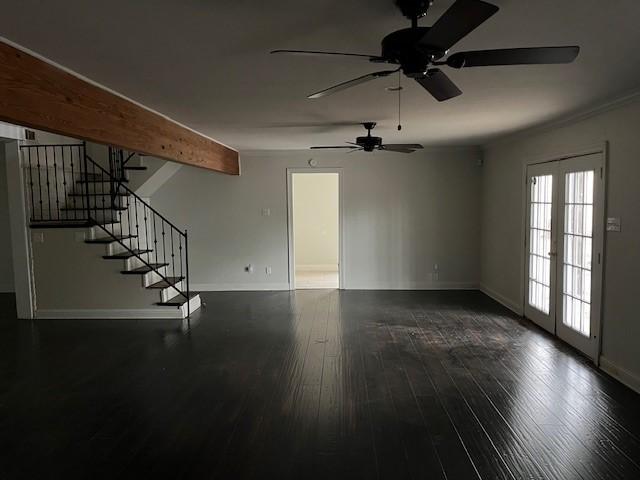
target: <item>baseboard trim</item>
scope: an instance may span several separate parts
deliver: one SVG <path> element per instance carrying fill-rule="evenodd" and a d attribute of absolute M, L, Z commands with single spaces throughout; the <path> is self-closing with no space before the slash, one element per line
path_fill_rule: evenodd
<path fill-rule="evenodd" d="M 248 284 L 193 284 L 189 286 L 192 291 L 206 292 L 209 291 L 213 292 L 218 291 L 286 291 L 290 290 L 289 283 L 272 283 L 268 284 L 254 283 Z"/>
<path fill-rule="evenodd" d="M 456 282 L 425 283 L 417 282 L 410 282 L 412 283 L 386 284 L 351 284 L 343 288 L 346 290 L 478 290 L 478 285 L 474 283 Z M 288 283 L 279 283 L 267 284 L 253 283 L 251 284 L 193 284 L 190 286 L 191 290 L 204 292 L 209 291 L 213 292 L 218 291 L 288 291 L 290 288 Z"/>
<path fill-rule="evenodd" d="M 405 283 L 400 283 L 390 284 L 386 283 L 374 284 L 365 284 L 351 283 L 343 289 L 347 290 L 405 290 L 409 291 L 414 290 L 419 291 L 423 290 L 424 291 L 432 290 L 436 291 L 445 290 L 478 290 L 478 285 L 474 283 L 458 282 L 439 282 L 435 283 L 429 282 L 409 282 Z"/>
<path fill-rule="evenodd" d="M 46 309 L 36 311 L 35 319 L 84 319 L 88 320 L 99 319 L 109 320 L 116 319 L 182 319 L 183 317 L 179 308 L 167 308 L 165 309 L 59 309 Z"/>
<path fill-rule="evenodd" d="M 15 293 L 15 290 L 13 285 L 11 284 L 0 284 L 0 293 Z"/>
<path fill-rule="evenodd" d="M 310 271 L 315 272 L 319 271 L 324 272 L 338 272 L 338 264 L 309 264 L 307 265 L 296 265 L 296 271 Z"/>
<path fill-rule="evenodd" d="M 518 315 L 521 316 L 523 315 L 522 307 L 515 302 L 500 294 L 491 289 L 485 285 L 481 284 L 479 287 L 480 291 L 491 298 Z"/>
<path fill-rule="evenodd" d="M 640 393 L 640 376 L 630 371 L 619 366 L 602 355 L 600 357 L 600 368 L 605 372 L 638 393 Z"/>

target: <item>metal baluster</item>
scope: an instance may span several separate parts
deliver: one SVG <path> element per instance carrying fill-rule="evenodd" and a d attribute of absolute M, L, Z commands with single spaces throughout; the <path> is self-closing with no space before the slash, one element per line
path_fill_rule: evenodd
<path fill-rule="evenodd" d="M 164 223 L 165 223 L 163 219 L 161 219 L 162 225 L 162 234 L 163 254 L 163 261 L 162 263 L 166 264 L 166 253 L 165 236 L 165 232 Z"/>
<path fill-rule="evenodd" d="M 67 186 L 66 176 L 65 163 L 64 148 L 60 146 L 62 161 L 62 185 L 64 200 L 64 207 L 68 209 L 69 205 L 67 190 L 66 186 Z M 68 218 L 68 214 L 66 210 L 64 216 Z"/>
<path fill-rule="evenodd" d="M 57 219 L 60 220 L 60 208 L 59 201 L 58 186 L 57 163 L 56 148 L 54 145 L 53 150 L 53 154 L 54 176 L 55 187 L 56 201 L 56 207 Z"/>
<path fill-rule="evenodd" d="M 175 273 L 175 264 L 174 243 L 174 230 L 171 226 L 170 230 L 171 250 L 171 258 L 172 276 L 176 276 Z"/>
<path fill-rule="evenodd" d="M 138 198 L 134 197 L 135 201 L 135 212 L 136 230 L 137 240 L 136 242 L 138 250 L 140 249 L 140 242 L 139 225 L 138 216 L 137 199 Z"/>
<path fill-rule="evenodd" d="M 49 166 L 48 162 L 49 158 L 47 146 L 44 149 L 45 160 L 44 158 L 45 164 L 46 180 L 47 196 L 48 216 L 48 220 L 52 220 L 53 218 L 51 210 L 51 202 L 50 187 L 49 170 Z"/>
<path fill-rule="evenodd" d="M 40 213 L 40 220 L 44 220 L 43 211 L 42 189 L 41 186 L 41 174 L 40 170 L 41 168 L 40 159 L 40 155 L 39 153 L 40 147 L 36 147 L 37 170 L 38 172 L 39 195 Z"/>
<path fill-rule="evenodd" d="M 88 223 L 91 216 L 90 213 L 91 204 L 90 201 L 89 189 L 89 185 L 90 184 L 86 183 L 82 185 L 82 189 L 84 194 L 82 198 L 83 212 L 83 216 L 86 216 Z M 87 157 L 86 152 L 83 147 L 82 156 L 82 163 L 85 173 L 85 180 L 88 179 L 88 161 Z"/>
<path fill-rule="evenodd" d="M 117 212 L 118 224 L 120 227 L 120 233 L 121 237 L 123 235 L 122 220 L 122 200 L 119 199 L 124 198 L 119 196 L 119 188 L 116 188 L 114 196 L 114 206 L 118 208 Z M 114 231 L 115 229 L 115 224 L 114 226 Z"/>
<path fill-rule="evenodd" d="M 93 218 L 90 219 L 94 223 L 98 223 L 98 204 L 99 198 L 98 183 L 97 181 L 89 182 L 89 173 L 87 170 L 86 174 L 86 178 L 87 186 L 92 183 L 93 187 L 93 198 L 94 196 L 93 205 Z M 95 164 L 91 163 L 92 172 L 91 176 L 93 180 L 97 180 L 96 175 L 95 168 Z M 88 210 L 91 211 L 91 208 Z"/>
<path fill-rule="evenodd" d="M 145 234 L 145 250 L 150 250 L 149 245 L 148 220 L 147 205 L 143 203 L 143 209 L 145 228 L 144 230 Z"/>
<path fill-rule="evenodd" d="M 156 263 L 158 263 L 158 246 L 156 222 L 156 215 L 157 214 L 153 213 L 153 221 L 154 241 L 155 262 Z"/>
<path fill-rule="evenodd" d="M 130 198 L 128 195 L 126 198 L 126 204 L 127 224 L 127 236 L 130 237 L 131 235 L 131 223 L 130 202 Z M 130 244 L 132 244 L 134 240 L 130 239 L 129 240 Z"/>
<path fill-rule="evenodd" d="M 28 154 L 29 168 L 30 183 L 31 203 L 31 220 L 33 221 L 35 220 L 34 187 L 32 171 L 33 167 L 32 164 L 31 153 L 31 149 L 29 146 L 27 149 Z"/>
<path fill-rule="evenodd" d="M 102 191 L 101 197 L 102 207 L 102 221 L 105 222 L 105 227 L 107 230 L 111 228 L 112 230 L 113 225 L 106 223 L 111 217 L 109 212 L 109 217 L 107 217 L 107 212 L 105 196 L 105 181 L 111 180 L 105 177 L 104 173 L 101 169 L 99 172 L 100 176 Z M 113 233 L 113 230 L 110 231 Z"/>
<path fill-rule="evenodd" d="M 185 235 L 185 253 L 186 275 L 186 279 L 187 301 L 187 318 L 190 318 L 190 288 L 189 271 L 188 248 L 188 232 L 185 228 L 184 237 Z"/>
<path fill-rule="evenodd" d="M 179 249 L 179 251 L 180 273 L 179 278 L 183 278 L 183 273 L 182 244 L 182 232 L 178 231 Z"/>
<path fill-rule="evenodd" d="M 71 176 L 73 188 L 72 193 L 76 193 L 78 184 L 75 175 L 73 156 L 73 151 L 72 147 L 69 147 L 70 159 L 71 172 Z M 77 220 L 77 212 L 76 197 L 74 194 L 73 199 L 73 214 L 74 220 Z M 63 146 L 63 156 L 65 150 Z"/>

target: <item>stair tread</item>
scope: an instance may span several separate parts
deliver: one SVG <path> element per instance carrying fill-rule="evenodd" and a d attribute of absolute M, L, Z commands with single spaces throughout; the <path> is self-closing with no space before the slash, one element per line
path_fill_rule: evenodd
<path fill-rule="evenodd" d="M 129 181 L 126 179 L 117 179 L 119 180 L 108 178 L 88 178 L 90 179 L 85 179 L 77 180 L 76 183 L 81 183 L 79 184 L 86 183 L 125 183 Z"/>
<path fill-rule="evenodd" d="M 40 221 L 30 223 L 30 228 L 74 228 L 91 227 L 95 223 L 87 220 L 60 219 L 62 220 Z"/>
<path fill-rule="evenodd" d="M 119 224 L 119 220 L 115 219 L 111 219 L 109 220 L 97 221 L 93 220 L 88 224 L 91 226 L 101 226 Z"/>
<path fill-rule="evenodd" d="M 113 195 L 121 197 L 126 197 L 130 196 L 130 194 L 122 192 L 120 192 L 113 194 L 109 192 L 90 192 L 88 195 L 91 196 L 111 196 Z M 87 196 L 87 194 L 88 193 L 80 193 L 72 192 L 74 193 L 69 193 L 68 196 L 77 197 L 83 197 Z"/>
<path fill-rule="evenodd" d="M 182 294 L 178 294 L 177 296 L 171 299 L 166 302 L 157 302 L 156 305 L 161 306 L 179 307 L 187 303 L 186 295 Z M 189 300 L 191 300 L 199 295 L 199 292 L 190 292 L 189 296 Z"/>
<path fill-rule="evenodd" d="M 101 206 L 96 208 L 92 207 L 89 209 L 92 211 L 110 210 L 117 211 L 124 211 L 128 210 L 127 207 L 113 207 L 115 206 L 108 207 L 104 207 L 104 208 Z M 63 207 L 59 209 L 62 211 L 84 211 L 88 210 L 86 208 L 76 207 Z"/>
<path fill-rule="evenodd" d="M 167 263 L 153 263 L 149 266 L 145 265 L 132 270 L 124 270 L 120 272 L 123 274 L 144 274 L 152 272 L 155 269 L 161 268 L 170 265 Z"/>
<path fill-rule="evenodd" d="M 144 249 L 135 249 L 132 251 L 127 251 L 112 255 L 107 255 L 103 256 L 103 259 L 127 259 L 139 255 L 152 252 L 154 250 Z"/>
<path fill-rule="evenodd" d="M 175 285 L 181 281 L 184 280 L 184 277 L 167 277 L 166 280 L 162 280 L 146 287 L 148 289 L 161 289 L 168 288 L 171 286 Z"/>
<path fill-rule="evenodd" d="M 145 166 L 125 166 L 124 169 L 125 170 L 142 171 L 147 170 L 147 167 Z"/>
<path fill-rule="evenodd" d="M 137 238 L 137 236 L 133 235 L 122 235 L 124 236 L 106 237 L 102 237 L 94 239 L 85 240 L 85 243 L 94 244 L 106 244 L 116 242 L 119 240 L 123 240 Z"/>

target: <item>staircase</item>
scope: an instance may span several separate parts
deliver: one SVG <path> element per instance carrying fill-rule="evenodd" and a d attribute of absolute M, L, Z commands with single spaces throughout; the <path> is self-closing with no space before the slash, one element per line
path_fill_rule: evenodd
<path fill-rule="evenodd" d="M 199 294 L 189 290 L 188 233 L 181 230 L 127 187 L 130 171 L 143 171 L 145 166 L 129 164 L 136 154 L 109 147 L 108 158 L 98 162 L 88 156 L 85 143 L 70 145 L 29 145 L 21 147 L 22 163 L 25 173 L 30 227 L 35 229 L 44 228 L 86 228 L 85 244 L 103 247 L 102 260 L 110 262 L 117 261 L 122 263 L 121 275 L 140 277 L 143 287 L 158 293 L 156 305 L 166 308 L 178 309 L 180 318 L 187 318 L 202 306 Z"/>

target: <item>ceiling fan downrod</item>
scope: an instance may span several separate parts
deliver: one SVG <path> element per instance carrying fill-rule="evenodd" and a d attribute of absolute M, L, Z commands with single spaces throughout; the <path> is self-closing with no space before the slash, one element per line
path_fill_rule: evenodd
<path fill-rule="evenodd" d="M 412 28 L 418 28 L 418 20 L 426 15 L 429 8 L 433 5 L 433 0 L 396 0 L 395 3 L 405 17 L 411 21 Z"/>

